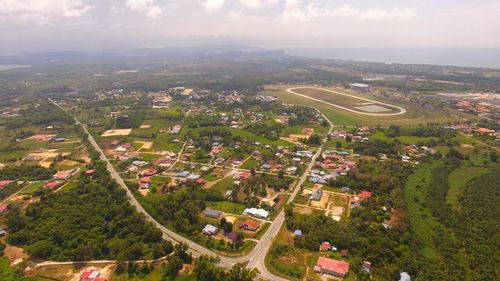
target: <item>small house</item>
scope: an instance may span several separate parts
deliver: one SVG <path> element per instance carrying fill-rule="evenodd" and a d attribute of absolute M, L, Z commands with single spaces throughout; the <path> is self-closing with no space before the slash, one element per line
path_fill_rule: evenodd
<path fill-rule="evenodd" d="M 214 210 L 208 207 L 204 209 L 203 214 L 205 217 L 214 218 L 212 219 L 217 219 L 222 215 L 222 211 L 216 210 Z"/>
<path fill-rule="evenodd" d="M 214 226 L 210 224 L 208 224 L 203 228 L 202 232 L 203 234 L 211 236 L 211 235 L 215 235 L 218 231 L 217 227 Z"/>
<path fill-rule="evenodd" d="M 349 263 L 345 262 L 346 261 L 332 259 L 320 256 L 318 259 L 317 263 L 314 267 L 314 271 L 320 274 L 327 274 L 336 277 L 344 278 L 348 273 L 349 271 Z"/>
<path fill-rule="evenodd" d="M 248 219 L 243 222 L 239 224 L 239 227 L 246 230 L 252 231 L 256 231 L 260 226 L 261 225 L 257 222 L 250 220 L 249 221 Z"/>
<path fill-rule="evenodd" d="M 320 251 L 329 251 L 331 250 L 331 246 L 330 243 L 325 241 L 326 242 L 322 242 L 320 246 Z"/>

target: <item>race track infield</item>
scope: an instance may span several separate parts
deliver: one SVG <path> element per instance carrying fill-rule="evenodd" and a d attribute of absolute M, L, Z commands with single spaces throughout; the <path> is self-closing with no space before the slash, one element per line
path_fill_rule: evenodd
<path fill-rule="evenodd" d="M 360 97 L 353 95 L 323 88 L 311 87 L 296 87 L 285 90 L 288 92 L 300 96 L 335 107 L 357 114 L 375 116 L 388 116 L 403 115 L 408 111 L 405 108 L 391 104 L 366 98 Z"/>

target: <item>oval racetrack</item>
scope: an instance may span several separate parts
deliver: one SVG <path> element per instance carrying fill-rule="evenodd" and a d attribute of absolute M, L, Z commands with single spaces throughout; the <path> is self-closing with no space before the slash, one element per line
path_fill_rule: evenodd
<path fill-rule="evenodd" d="M 327 89 L 323 88 L 315 87 L 294 87 L 286 90 L 287 92 L 306 98 L 319 102 L 339 108 L 350 112 L 363 115 L 378 116 L 392 116 L 401 115 L 406 113 L 406 109 L 398 106 L 382 102 L 356 96 Z M 398 112 L 386 113 L 380 113 L 368 112 L 357 110 L 353 108 L 349 108 L 319 99 L 302 94 L 296 92 L 294 91 L 300 89 L 313 89 L 320 90 L 328 92 L 339 95 L 345 96 L 363 101 L 370 102 L 376 105 L 382 105 L 399 110 Z"/>

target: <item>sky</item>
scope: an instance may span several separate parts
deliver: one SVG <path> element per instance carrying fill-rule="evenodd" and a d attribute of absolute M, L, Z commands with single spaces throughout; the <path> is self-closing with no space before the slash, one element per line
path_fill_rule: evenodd
<path fill-rule="evenodd" d="M 108 50 L 116 48 L 185 46 L 238 44 L 276 48 L 301 47 L 500 47 L 500 0 L 358 0 L 157 0 L 0 0 L 0 53 L 66 50 Z"/>

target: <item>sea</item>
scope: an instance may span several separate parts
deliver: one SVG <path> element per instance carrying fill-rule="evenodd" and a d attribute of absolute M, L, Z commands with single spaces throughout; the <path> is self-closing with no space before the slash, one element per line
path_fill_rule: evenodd
<path fill-rule="evenodd" d="M 348 60 L 359 61 L 387 63 L 420 64 L 457 66 L 500 69 L 500 47 L 481 47 L 459 48 L 451 47 L 417 48 L 369 47 L 338 48 L 304 47 L 302 48 L 283 48 L 287 54 L 305 57 Z"/>

